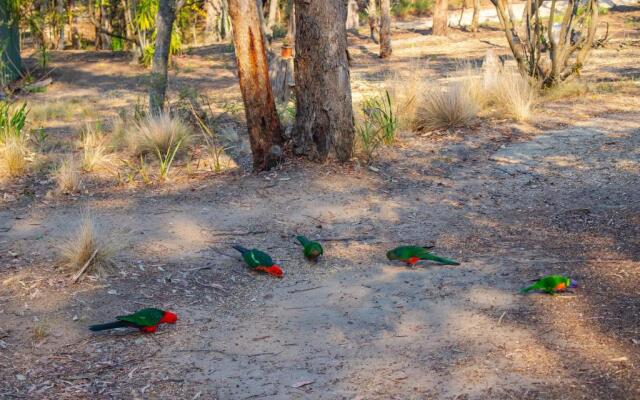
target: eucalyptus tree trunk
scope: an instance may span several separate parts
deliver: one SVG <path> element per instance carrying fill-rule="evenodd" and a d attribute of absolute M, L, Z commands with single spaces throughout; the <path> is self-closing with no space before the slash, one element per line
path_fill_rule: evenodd
<path fill-rule="evenodd" d="M 18 78 L 23 70 L 20 53 L 19 29 L 18 22 L 18 12 L 13 1 L 9 0 L 0 0 L 0 87 Z"/>
<path fill-rule="evenodd" d="M 269 3 L 269 9 L 267 21 L 267 26 L 271 31 L 273 27 L 276 23 L 276 19 L 278 10 L 278 0 L 270 0 Z"/>
<path fill-rule="evenodd" d="M 349 30 L 353 30 L 357 31 L 359 28 L 358 4 L 355 0 L 348 0 L 347 10 L 347 14 L 346 29 Z"/>
<path fill-rule="evenodd" d="M 287 29 L 287 33 L 286 37 L 292 45 L 294 41 L 295 43 L 296 33 L 296 12 L 295 3 L 293 0 L 289 0 L 290 2 L 290 12 L 288 24 Z"/>
<path fill-rule="evenodd" d="M 101 49 L 107 50 L 111 50 L 111 37 L 105 32 L 112 32 L 111 26 L 109 9 L 108 4 L 101 0 L 97 0 L 100 2 L 100 9 L 101 45 Z"/>
<path fill-rule="evenodd" d="M 376 43 L 378 43 L 378 15 L 376 3 L 376 0 L 368 0 L 367 10 L 368 18 L 368 22 L 370 30 L 370 38 Z"/>
<path fill-rule="evenodd" d="M 233 28 L 233 35 L 240 87 L 244 101 L 246 120 L 253 157 L 253 167 L 255 171 L 268 170 L 277 164 L 282 156 L 282 130 L 276 108 L 269 77 L 268 64 L 260 14 L 262 10 L 258 9 L 256 0 L 229 0 L 228 5 Z"/>
<path fill-rule="evenodd" d="M 380 58 L 386 58 L 392 55 L 391 33 L 391 27 L 390 0 L 381 0 L 380 5 Z"/>
<path fill-rule="evenodd" d="M 156 27 L 156 33 L 155 48 L 152 67 L 149 94 L 149 103 L 150 111 L 154 116 L 163 113 L 166 94 L 169 54 L 172 30 L 175 17 L 176 6 L 174 0 L 160 0 L 158 11 L 155 21 Z"/>
<path fill-rule="evenodd" d="M 67 6 L 68 8 L 67 12 L 68 18 L 68 25 L 70 26 L 71 42 L 71 47 L 76 50 L 80 49 L 81 45 L 80 40 L 80 35 L 78 29 L 78 19 L 77 12 L 75 9 L 75 0 L 68 0 Z"/>
<path fill-rule="evenodd" d="M 354 139 L 354 125 L 347 48 L 346 23 L 346 2 L 342 0 L 329 0 L 321 1 L 295 0 L 296 13 L 295 74 L 296 109 L 296 120 L 294 132 L 294 151 L 300 155 L 307 155 L 310 159 L 321 161 L 333 156 L 342 161 L 348 161 L 352 154 Z"/>
<path fill-rule="evenodd" d="M 470 27 L 470 31 L 473 32 L 477 32 L 479 27 L 480 4 L 480 0 L 473 0 L 473 12 L 472 19 Z"/>
<path fill-rule="evenodd" d="M 448 29 L 448 0 L 436 0 L 434 9 L 432 34 L 436 36 L 446 36 Z"/>
<path fill-rule="evenodd" d="M 64 5 L 65 0 L 56 0 L 57 4 L 56 5 L 56 14 L 58 29 L 59 29 L 58 34 L 58 40 L 56 46 L 57 49 L 63 50 L 65 45 L 65 3 Z"/>

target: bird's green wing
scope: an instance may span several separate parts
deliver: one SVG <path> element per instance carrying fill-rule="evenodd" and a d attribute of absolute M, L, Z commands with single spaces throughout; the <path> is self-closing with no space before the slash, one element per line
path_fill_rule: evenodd
<path fill-rule="evenodd" d="M 270 266 L 274 265 L 272 258 L 266 253 L 256 249 L 252 249 L 251 251 L 244 254 L 243 257 L 247 264 L 253 268 L 260 266 Z"/>
<path fill-rule="evenodd" d="M 159 324 L 164 314 L 162 310 L 154 308 L 147 308 L 138 311 L 132 314 L 121 316 L 116 317 L 116 320 L 131 323 L 137 326 L 142 327 L 153 326 Z"/>

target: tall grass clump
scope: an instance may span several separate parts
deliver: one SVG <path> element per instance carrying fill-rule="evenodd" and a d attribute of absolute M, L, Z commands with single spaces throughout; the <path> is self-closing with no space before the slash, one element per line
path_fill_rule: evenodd
<path fill-rule="evenodd" d="M 133 125 L 131 129 L 126 133 L 125 139 L 130 150 L 136 155 L 153 154 L 167 154 L 175 147 L 177 143 L 184 144 L 188 141 L 191 135 L 191 131 L 187 125 L 179 119 L 171 117 L 167 112 L 156 116 L 149 114 Z M 178 149 L 182 148 L 179 144 Z"/>
<path fill-rule="evenodd" d="M 435 86 L 426 91 L 419 104 L 415 124 L 415 129 L 428 131 L 465 126 L 469 125 L 476 117 L 481 108 L 478 102 L 477 85 L 474 81 L 465 79 L 459 82 L 455 82 L 445 87 Z"/>
<path fill-rule="evenodd" d="M 359 120 L 356 125 L 355 129 L 356 135 L 356 146 L 358 151 L 368 164 L 371 162 L 382 145 L 390 145 L 395 142 L 396 134 L 398 127 L 398 121 L 389 92 L 385 90 L 384 94 L 380 94 L 364 98 L 360 106 Z"/>
<path fill-rule="evenodd" d="M 57 169 L 54 174 L 54 178 L 57 185 L 57 193 L 62 194 L 68 194 L 77 192 L 81 190 L 82 184 L 81 173 L 77 162 L 73 156 L 70 156 L 63 160 Z"/>
<path fill-rule="evenodd" d="M 496 71 L 489 72 L 485 70 L 484 84 L 486 93 L 488 93 L 492 104 L 504 115 L 512 118 L 517 121 L 526 121 L 531 118 L 537 91 L 537 86 L 528 78 L 523 77 L 518 71 L 510 68 L 501 68 Z"/>
<path fill-rule="evenodd" d="M 29 112 L 25 103 L 19 107 L 13 107 L 8 103 L 4 102 L 0 102 L 0 175 L 15 177 L 21 175 L 26 171 L 31 153 L 28 144 L 28 136 L 25 132 L 26 119 Z"/>
<path fill-rule="evenodd" d="M 417 63 L 406 73 L 394 73 L 387 76 L 383 85 L 384 89 L 388 92 L 393 102 L 396 106 L 396 114 L 398 122 L 398 129 L 402 130 L 411 129 L 415 120 L 416 120 L 418 107 L 422 94 L 427 90 L 428 86 L 422 72 L 424 65 Z"/>
<path fill-rule="evenodd" d="M 85 212 L 82 216 L 76 231 L 69 234 L 67 238 L 59 245 L 60 256 L 62 260 L 63 269 L 70 272 L 77 272 L 89 262 L 86 272 L 101 275 L 109 271 L 114 266 L 113 257 L 115 251 L 113 245 L 97 228 L 96 222 L 92 216 Z"/>
<path fill-rule="evenodd" d="M 100 133 L 100 126 L 87 124 L 81 134 L 81 138 L 77 146 L 83 150 L 82 169 L 88 172 L 102 171 L 109 170 L 113 165 L 113 154 L 110 154 L 107 142 L 108 141 L 104 134 Z"/>

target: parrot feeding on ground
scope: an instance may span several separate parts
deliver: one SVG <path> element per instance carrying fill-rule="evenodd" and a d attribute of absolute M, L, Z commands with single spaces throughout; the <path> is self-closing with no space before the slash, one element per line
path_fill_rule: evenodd
<path fill-rule="evenodd" d="M 301 235 L 296 237 L 296 238 L 300 243 L 303 247 L 303 253 L 306 258 L 315 262 L 319 256 L 323 254 L 323 249 L 320 243 L 310 240 L 304 236 Z"/>
<path fill-rule="evenodd" d="M 531 291 L 539 291 L 544 292 L 550 294 L 554 294 L 558 292 L 563 291 L 569 288 L 575 288 L 578 286 L 576 281 L 561 275 L 548 275 L 538 280 L 532 285 L 521 289 L 521 293 L 527 293 Z"/>
<path fill-rule="evenodd" d="M 248 266 L 257 271 L 264 272 L 275 277 L 282 278 L 284 274 L 281 268 L 273 262 L 272 258 L 266 253 L 256 249 L 248 249 L 238 245 L 233 245 L 232 247 L 241 253 L 243 259 L 247 264 Z"/>
<path fill-rule="evenodd" d="M 399 246 L 387 252 L 387 258 L 390 260 L 399 260 L 404 262 L 410 266 L 415 266 L 415 264 L 422 260 L 428 260 L 437 262 L 446 265 L 461 265 L 458 262 L 437 256 L 429 252 L 430 247 L 412 246 Z"/>
<path fill-rule="evenodd" d="M 144 308 L 132 314 L 115 317 L 117 321 L 105 324 L 93 325 L 88 328 L 92 331 L 100 331 L 124 327 L 131 327 L 138 328 L 141 332 L 150 333 L 155 332 L 158 326 L 163 323 L 174 324 L 178 318 L 176 314 L 169 311 L 165 311 L 155 308 Z"/>

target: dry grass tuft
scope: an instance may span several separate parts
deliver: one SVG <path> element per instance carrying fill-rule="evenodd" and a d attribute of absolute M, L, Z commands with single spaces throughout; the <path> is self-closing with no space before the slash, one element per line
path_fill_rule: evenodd
<path fill-rule="evenodd" d="M 95 126 L 87 125 L 82 134 L 79 146 L 83 151 L 83 156 L 82 169 L 88 172 L 103 171 L 109 171 L 114 165 L 113 155 L 108 152 L 107 139 Z"/>
<path fill-rule="evenodd" d="M 72 272 L 76 272 L 82 268 L 91 259 L 87 272 L 102 275 L 106 274 L 114 265 L 112 258 L 114 251 L 113 245 L 106 239 L 102 235 L 97 229 L 95 221 L 89 214 L 85 213 L 82 218 L 80 225 L 77 231 L 69 236 L 59 247 L 61 256 L 65 269 Z M 95 251 L 95 256 L 91 258 L 94 253 Z"/>
<path fill-rule="evenodd" d="M 569 98 L 582 96 L 587 94 L 592 91 L 588 84 L 578 79 L 574 79 L 566 81 L 559 84 L 550 88 L 545 89 L 543 93 L 545 99 L 553 101 L 558 100 L 565 98 Z"/>
<path fill-rule="evenodd" d="M 40 343 L 49 336 L 49 328 L 46 324 L 42 323 L 38 323 L 33 327 L 32 332 L 32 339 L 34 343 Z"/>
<path fill-rule="evenodd" d="M 178 142 L 182 142 L 181 150 L 192 134 L 190 128 L 178 118 L 174 118 L 167 114 L 162 114 L 158 116 L 149 115 L 131 128 L 126 134 L 125 139 L 130 150 L 136 155 L 151 153 L 155 154 L 159 151 L 163 155 L 168 153 Z"/>
<path fill-rule="evenodd" d="M 410 129 L 416 120 L 418 113 L 419 105 L 422 95 L 428 90 L 427 81 L 423 76 L 424 65 L 417 63 L 406 73 L 394 73 L 387 76 L 383 85 L 383 89 L 387 91 L 391 97 L 392 101 L 395 107 L 400 130 Z"/>
<path fill-rule="evenodd" d="M 10 136 L 12 135 L 6 137 L 2 143 L 0 143 L 0 175 L 11 177 L 18 177 L 26 172 L 31 153 L 26 138 L 21 136 Z"/>
<path fill-rule="evenodd" d="M 516 70 L 507 68 L 502 68 L 489 72 L 485 71 L 484 82 L 484 87 L 492 104 L 504 115 L 508 116 L 518 121 L 526 121 L 531 118 L 537 90 L 537 86 L 525 78 Z"/>
<path fill-rule="evenodd" d="M 30 118 L 35 122 L 46 122 L 52 120 L 59 120 L 70 121 L 85 118 L 91 118 L 95 117 L 95 107 L 88 106 L 83 98 L 74 98 L 72 99 L 57 100 L 48 102 L 30 104 Z"/>
<path fill-rule="evenodd" d="M 476 100 L 477 85 L 466 79 L 460 82 L 456 82 L 445 88 L 437 87 L 433 87 L 426 91 L 420 103 L 415 123 L 415 128 L 419 130 L 435 130 L 469 125 L 476 117 L 481 108 Z"/>
<path fill-rule="evenodd" d="M 56 171 L 54 177 L 57 184 L 57 192 L 66 194 L 73 193 L 80 191 L 82 186 L 81 173 L 73 155 L 62 161 L 62 162 Z"/>

